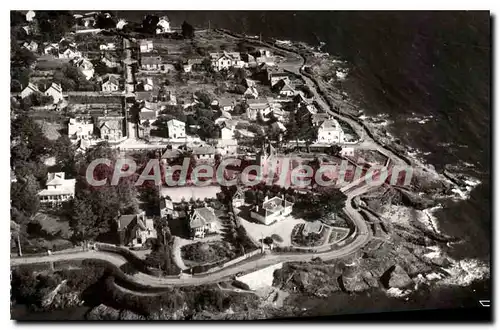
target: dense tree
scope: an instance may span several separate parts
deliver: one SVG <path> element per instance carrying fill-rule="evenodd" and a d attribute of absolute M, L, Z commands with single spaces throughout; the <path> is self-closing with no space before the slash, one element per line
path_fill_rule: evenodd
<path fill-rule="evenodd" d="M 31 174 L 26 174 L 25 178 L 20 178 L 15 182 L 11 183 L 11 206 L 15 208 L 20 211 L 24 212 L 28 217 L 34 216 L 37 212 L 39 208 L 39 200 L 38 191 L 41 187 L 35 177 Z"/>
<path fill-rule="evenodd" d="M 159 22 L 159 17 L 155 15 L 151 15 L 149 14 L 144 17 L 144 18 L 142 22 L 142 29 L 143 33 L 151 34 L 155 34 L 156 33 L 156 29 Z"/>
<path fill-rule="evenodd" d="M 186 39 L 193 39 L 194 37 L 194 28 L 190 24 L 185 21 L 184 21 L 181 27 L 182 29 L 182 36 Z"/>
<path fill-rule="evenodd" d="M 76 173 L 76 168 L 75 149 L 68 136 L 65 135 L 58 138 L 52 145 L 52 154 L 55 158 L 57 166 L 59 171 L 66 173 L 67 178 L 71 178 L 75 177 Z"/>
<path fill-rule="evenodd" d="M 106 13 L 99 13 L 96 18 L 96 20 L 95 27 L 101 29 L 113 29 L 116 27 L 117 21 L 110 14 Z"/>
<path fill-rule="evenodd" d="M 55 40 L 60 40 L 66 33 L 71 31 L 75 25 L 76 21 L 71 12 L 67 11 L 37 11 L 36 16 L 40 33 L 41 41 L 47 41 L 52 42 Z"/>
<path fill-rule="evenodd" d="M 106 229 L 102 222 L 99 222 L 97 217 L 94 213 L 90 198 L 78 197 L 72 201 L 73 205 L 72 217 L 70 221 L 70 225 L 73 232 L 73 240 L 85 243 L 90 240 L 93 240 L 100 234 L 101 230 Z"/>

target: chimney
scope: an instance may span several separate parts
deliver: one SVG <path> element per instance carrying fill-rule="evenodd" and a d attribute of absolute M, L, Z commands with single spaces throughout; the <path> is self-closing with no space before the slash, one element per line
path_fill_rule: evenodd
<path fill-rule="evenodd" d="M 260 211 L 259 210 L 259 206 L 258 203 L 255 207 L 256 212 Z"/>

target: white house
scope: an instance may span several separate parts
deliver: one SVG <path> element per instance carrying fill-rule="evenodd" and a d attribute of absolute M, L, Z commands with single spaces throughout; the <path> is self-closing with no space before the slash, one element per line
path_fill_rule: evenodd
<path fill-rule="evenodd" d="M 285 82 L 281 87 L 279 90 L 279 93 L 281 96 L 290 97 L 294 96 L 296 92 L 289 84 Z"/>
<path fill-rule="evenodd" d="M 46 184 L 47 188 L 39 192 L 38 194 L 40 201 L 43 205 L 52 206 L 60 205 L 61 203 L 70 199 L 74 197 L 75 191 L 75 179 L 65 179 L 65 172 L 59 172 L 57 173 L 48 173 L 47 178 L 47 182 Z"/>
<path fill-rule="evenodd" d="M 218 106 L 221 111 L 225 111 L 229 112 L 233 110 L 235 105 L 234 104 L 234 100 L 227 98 L 223 98 L 225 99 L 219 99 L 218 102 Z"/>
<path fill-rule="evenodd" d="M 118 91 L 119 89 L 119 81 L 117 76 L 113 75 L 108 75 L 104 77 L 101 87 L 103 92 L 111 92 Z"/>
<path fill-rule="evenodd" d="M 186 136 L 185 127 L 185 123 L 175 119 L 172 119 L 167 122 L 168 134 L 170 138 L 185 138 Z"/>
<path fill-rule="evenodd" d="M 157 25 L 156 31 L 156 35 L 157 34 L 171 33 L 170 23 L 167 17 L 166 16 L 162 16 L 164 17 L 161 17 Z"/>
<path fill-rule="evenodd" d="M 225 52 L 221 53 L 211 53 L 210 55 L 213 68 L 218 71 L 225 69 L 228 69 L 232 67 L 241 68 L 245 66 L 245 62 L 241 60 L 241 55 L 237 52 Z"/>
<path fill-rule="evenodd" d="M 55 104 L 58 103 L 62 100 L 63 100 L 63 94 L 61 85 L 56 83 L 52 83 L 47 90 L 43 93 L 47 96 L 52 96 L 54 105 Z"/>
<path fill-rule="evenodd" d="M 318 138 L 317 143 L 340 143 L 344 142 L 344 133 L 341 127 L 338 122 L 334 119 L 325 120 L 318 128 Z"/>
<path fill-rule="evenodd" d="M 100 50 L 115 50 L 116 48 L 115 44 L 113 43 L 109 43 L 105 44 L 101 44 L 99 47 Z"/>
<path fill-rule="evenodd" d="M 94 68 L 93 64 L 88 60 L 84 58 L 80 58 L 74 62 L 75 66 L 79 68 L 79 69 L 86 78 L 88 80 L 90 80 L 93 76 L 95 71 Z"/>
<path fill-rule="evenodd" d="M 146 91 L 152 91 L 154 87 L 153 79 L 151 78 L 147 78 L 145 83 L 143 84 L 145 92 Z"/>
<path fill-rule="evenodd" d="M 192 238 L 204 238 L 206 234 L 215 233 L 220 232 L 221 226 L 220 222 L 215 213 L 213 208 L 209 207 L 204 207 L 202 208 L 198 208 L 193 210 L 189 218 L 189 224 Z"/>
<path fill-rule="evenodd" d="M 282 198 L 276 196 L 270 199 L 266 197 L 264 201 L 261 206 L 257 204 L 251 211 L 250 216 L 254 219 L 266 225 L 268 225 L 283 219 L 291 213 L 294 203 L 285 200 L 283 196 Z"/>
<path fill-rule="evenodd" d="M 38 93 L 40 92 L 37 86 L 32 83 L 28 83 L 28 84 L 21 92 L 21 98 L 23 99 L 34 93 Z"/>
<path fill-rule="evenodd" d="M 93 134 L 94 126 L 91 120 L 86 119 L 82 118 L 70 118 L 68 125 L 68 135 L 70 139 L 89 139 Z"/>
<path fill-rule="evenodd" d="M 348 156 L 350 157 L 354 157 L 355 153 L 355 151 L 354 147 L 342 147 L 342 150 L 340 151 L 340 155 L 344 157 Z"/>
<path fill-rule="evenodd" d="M 83 56 L 82 55 L 81 52 L 80 52 L 74 48 L 70 47 L 69 47 L 64 50 L 64 51 L 59 53 L 58 55 L 60 59 L 72 59 Z"/>
<path fill-rule="evenodd" d="M 26 13 L 25 18 L 26 16 L 26 21 L 30 22 L 33 21 L 33 20 L 36 15 L 34 11 L 32 10 L 30 10 Z"/>
<path fill-rule="evenodd" d="M 141 40 L 139 45 L 140 47 L 140 52 L 143 53 L 148 53 L 153 51 L 153 41 L 151 40 Z"/>
<path fill-rule="evenodd" d="M 232 140 L 234 136 L 234 127 L 229 127 L 225 126 L 221 128 L 221 139 L 224 140 Z"/>
<path fill-rule="evenodd" d="M 38 44 L 36 42 L 32 41 L 29 43 L 25 42 L 23 45 L 23 47 L 27 49 L 32 52 L 36 52 L 38 49 Z"/>
<path fill-rule="evenodd" d="M 98 118 L 97 125 L 97 129 L 99 130 L 100 138 L 110 141 L 115 141 L 120 140 L 123 136 L 123 128 L 122 117 L 104 117 Z"/>

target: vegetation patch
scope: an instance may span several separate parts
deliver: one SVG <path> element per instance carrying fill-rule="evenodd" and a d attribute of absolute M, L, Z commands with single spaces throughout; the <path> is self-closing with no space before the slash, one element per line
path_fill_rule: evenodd
<path fill-rule="evenodd" d="M 233 247 L 227 242 L 218 241 L 216 242 L 200 242 L 184 246 L 181 248 L 182 258 L 189 264 L 190 262 L 196 264 L 216 262 L 216 261 L 235 258 L 236 254 Z"/>

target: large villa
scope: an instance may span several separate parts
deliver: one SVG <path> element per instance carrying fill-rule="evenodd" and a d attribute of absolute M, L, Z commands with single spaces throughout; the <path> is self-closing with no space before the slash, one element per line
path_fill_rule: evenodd
<path fill-rule="evenodd" d="M 257 205 L 252 209 L 251 213 L 251 217 L 256 220 L 266 225 L 269 225 L 273 223 L 282 219 L 290 214 L 292 210 L 294 203 L 287 201 L 283 198 L 277 196 L 270 199 L 266 197 L 264 203 L 263 201 L 262 206 Z"/>

